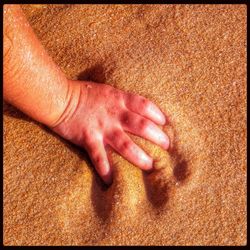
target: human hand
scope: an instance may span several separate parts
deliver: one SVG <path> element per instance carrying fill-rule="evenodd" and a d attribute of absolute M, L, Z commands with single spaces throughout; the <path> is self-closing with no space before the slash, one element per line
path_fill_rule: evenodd
<path fill-rule="evenodd" d="M 169 140 L 167 136 L 156 124 L 165 125 L 166 119 L 164 115 L 155 104 L 143 97 L 129 93 L 124 92 L 109 85 L 83 81 L 68 81 L 72 89 L 68 105 L 59 122 L 51 129 L 61 136 L 77 145 L 84 147 L 87 151 L 98 173 L 107 185 L 112 183 L 112 169 L 109 163 L 105 147 L 109 145 L 116 151 L 130 162 L 144 170 L 151 170 L 153 167 L 153 159 L 131 140 L 126 131 L 149 140 L 159 145 L 165 149 L 169 148 Z"/>
<path fill-rule="evenodd" d="M 15 106 L 34 119 L 48 126 L 61 136 L 86 149 L 98 173 L 107 184 L 112 183 L 112 170 L 109 164 L 105 147 L 109 145 L 129 161 L 144 170 L 150 170 L 153 166 L 153 159 L 135 144 L 125 132 L 129 132 L 149 140 L 167 149 L 169 144 L 168 138 L 156 124 L 164 125 L 165 118 L 161 111 L 151 102 L 140 96 L 123 92 L 108 85 L 91 82 L 67 80 L 66 76 L 47 53 L 33 31 L 19 5 L 4 5 L 4 97 L 6 101 Z"/>

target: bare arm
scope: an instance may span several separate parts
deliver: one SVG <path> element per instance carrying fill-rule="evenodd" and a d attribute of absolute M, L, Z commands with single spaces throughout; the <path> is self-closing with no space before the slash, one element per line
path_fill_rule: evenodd
<path fill-rule="evenodd" d="M 24 15 L 19 5 L 4 5 L 4 91 L 4 99 L 24 112 L 36 120 L 49 126 L 53 126 L 59 123 L 62 115 L 67 106 L 72 95 L 75 90 L 68 82 L 65 76 L 49 56 L 35 35 Z M 72 107 L 67 107 L 73 109 L 74 103 L 71 103 Z"/>

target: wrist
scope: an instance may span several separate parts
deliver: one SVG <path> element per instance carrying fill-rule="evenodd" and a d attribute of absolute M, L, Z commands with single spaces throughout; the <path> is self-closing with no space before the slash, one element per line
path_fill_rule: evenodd
<path fill-rule="evenodd" d="M 61 124 L 67 122 L 71 119 L 75 112 L 79 103 L 81 96 L 81 84 L 77 81 L 67 80 L 67 92 L 66 97 L 63 102 L 64 104 L 64 108 L 60 110 L 52 122 L 48 125 L 52 130 L 59 126 Z"/>

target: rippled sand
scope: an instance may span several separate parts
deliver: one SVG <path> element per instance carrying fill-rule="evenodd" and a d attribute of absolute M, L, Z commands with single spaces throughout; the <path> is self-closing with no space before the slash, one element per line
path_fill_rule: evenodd
<path fill-rule="evenodd" d="M 43 126 L 33 121 L 9 105 L 4 104 L 4 245 L 246 245 L 246 239 L 246 5 L 60 5 L 30 5 L 23 8 L 34 30 L 52 57 L 69 78 L 104 82 L 123 90 L 140 94 L 152 100 L 163 109 L 170 119 L 170 124 L 163 128 L 169 134 L 172 143 L 171 150 L 167 152 L 145 140 L 132 136 L 135 141 L 157 160 L 157 170 L 148 176 L 118 155 L 110 151 L 109 156 L 115 169 L 114 184 L 106 190 L 94 170 L 85 151 L 63 140 Z"/>

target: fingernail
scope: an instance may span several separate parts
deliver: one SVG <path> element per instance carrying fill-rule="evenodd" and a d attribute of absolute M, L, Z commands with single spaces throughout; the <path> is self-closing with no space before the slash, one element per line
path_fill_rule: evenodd
<path fill-rule="evenodd" d="M 154 105 L 150 105 L 148 108 L 152 115 L 154 115 L 154 116 L 158 121 L 159 124 L 164 125 L 166 122 L 166 118 L 165 116 L 158 107 Z"/>
<path fill-rule="evenodd" d="M 148 169 L 151 169 L 153 166 L 153 159 L 145 154 L 142 154 L 141 157 L 141 159 Z"/>
<path fill-rule="evenodd" d="M 159 140 L 161 141 L 162 146 L 164 149 L 168 149 L 169 148 L 169 144 L 170 144 L 168 136 L 167 136 L 164 134 L 163 134 L 159 136 Z"/>
<path fill-rule="evenodd" d="M 152 167 L 148 169 L 145 170 L 145 171 L 147 174 L 151 174 L 155 169 L 152 163 Z"/>
<path fill-rule="evenodd" d="M 159 111 L 157 111 L 156 113 L 155 111 L 158 121 L 159 119 L 160 124 L 163 125 L 166 123 L 166 119 L 164 115 Z"/>
<path fill-rule="evenodd" d="M 108 162 L 105 162 L 103 166 L 104 166 L 103 170 L 102 175 L 104 181 L 108 186 L 112 184 L 112 174 L 110 166 Z"/>

